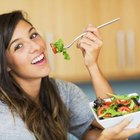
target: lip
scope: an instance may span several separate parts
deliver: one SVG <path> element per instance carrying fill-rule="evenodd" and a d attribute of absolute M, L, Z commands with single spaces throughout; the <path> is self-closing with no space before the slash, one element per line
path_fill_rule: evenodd
<path fill-rule="evenodd" d="M 33 58 L 31 62 L 32 65 L 41 65 L 47 62 L 46 55 L 43 53 L 40 53 L 40 54 Z M 44 58 L 43 56 L 43 60 L 41 60 L 41 61 L 34 64 L 33 63 L 32 64 L 33 60 L 42 55 L 43 54 Z"/>

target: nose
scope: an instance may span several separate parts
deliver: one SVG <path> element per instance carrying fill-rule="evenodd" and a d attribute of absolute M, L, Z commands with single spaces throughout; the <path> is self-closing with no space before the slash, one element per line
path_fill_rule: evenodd
<path fill-rule="evenodd" d="M 37 43 L 31 40 L 30 41 L 30 51 L 29 49 L 30 53 L 33 53 L 39 50 L 40 50 L 40 45 Z"/>

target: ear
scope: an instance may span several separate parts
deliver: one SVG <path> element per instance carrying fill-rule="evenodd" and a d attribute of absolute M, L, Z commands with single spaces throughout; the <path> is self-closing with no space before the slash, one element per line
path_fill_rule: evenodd
<path fill-rule="evenodd" d="M 7 67 L 7 70 L 8 72 L 11 71 L 11 68 Z"/>

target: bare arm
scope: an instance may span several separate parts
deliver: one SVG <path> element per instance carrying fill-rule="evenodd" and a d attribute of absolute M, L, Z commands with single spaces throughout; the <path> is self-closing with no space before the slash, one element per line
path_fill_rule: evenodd
<path fill-rule="evenodd" d="M 109 93 L 113 93 L 113 91 L 111 87 L 107 81 L 104 77 L 98 66 L 98 61 L 97 63 L 99 53 L 102 45 L 102 41 L 100 36 L 98 30 L 91 25 L 89 25 L 87 29 L 86 28 L 87 34 L 83 36 L 81 40 L 79 40 L 78 47 L 79 48 L 82 50 L 84 58 L 85 64 L 90 74 L 92 81 L 96 94 L 97 97 L 105 98 L 107 97 L 106 93 L 111 92 Z M 87 132 L 83 140 L 123 140 L 127 140 L 128 138 L 129 137 L 135 134 L 140 133 L 140 127 L 133 129 L 123 129 L 131 122 L 129 119 L 125 119 L 125 120 L 118 124 L 110 128 L 109 128 L 102 130 L 98 123 L 97 122 L 93 122 L 93 126 L 95 126 L 99 129 L 94 129 Z"/>
<path fill-rule="evenodd" d="M 108 93 L 113 93 L 113 91 L 107 80 L 104 77 L 98 65 L 98 57 L 102 44 L 103 44 L 98 29 L 95 28 L 91 25 L 89 25 L 86 30 L 87 34 L 83 36 L 81 40 L 79 40 L 78 44 L 78 48 L 80 48 L 82 50 L 84 58 L 85 64 L 90 74 L 92 81 L 93 86 L 96 94 L 96 97 L 106 98 L 109 97 L 105 94 Z"/>
<path fill-rule="evenodd" d="M 94 64 L 92 67 L 88 68 L 89 72 L 91 76 L 93 86 L 95 91 L 96 97 L 106 98 L 109 97 L 105 94 L 108 93 L 113 93 L 113 91 L 107 80 L 105 79 L 101 71 L 100 72 L 100 67 L 99 69 L 98 64 Z"/>

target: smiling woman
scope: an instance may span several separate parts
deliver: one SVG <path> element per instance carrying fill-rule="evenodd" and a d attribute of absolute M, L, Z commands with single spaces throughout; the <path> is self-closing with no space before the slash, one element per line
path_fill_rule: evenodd
<path fill-rule="evenodd" d="M 47 47 L 45 42 L 41 36 L 32 24 L 24 18 L 22 11 L 13 11 L 13 12 L 0 15 L 0 82 L 0 106 L 1 110 L 0 115 L 0 124 L 4 125 L 3 129 L 0 129 L 0 136 L 3 140 L 7 140 L 7 138 L 13 140 L 35 140 L 33 139 L 42 140 L 55 140 L 59 138 L 61 140 L 66 140 L 68 131 L 73 134 L 78 138 L 81 138 L 84 133 L 88 128 L 93 120 L 93 116 L 88 106 L 88 99 L 78 87 L 71 83 L 49 78 L 50 68 L 47 52 Z M 83 101 L 77 105 L 75 105 L 79 98 Z M 81 116 L 82 105 L 85 108 L 82 112 Z"/>
<path fill-rule="evenodd" d="M 91 125 L 100 128 L 99 124 L 94 121 L 94 117 L 89 106 L 89 100 L 81 90 L 81 89 L 72 83 L 56 79 L 49 77 L 50 68 L 47 51 L 47 47 L 45 42 L 34 26 L 26 19 L 21 11 L 15 11 L 0 15 L 0 124 L 4 127 L 0 127 L 0 138 L 4 140 L 67 140 L 68 131 L 79 139 L 87 140 L 91 137 L 100 140 L 110 140 L 114 139 L 119 140 L 127 138 L 130 136 L 140 132 L 139 128 L 132 130 L 123 130 L 130 122 L 129 120 L 125 120 L 121 123 L 109 129 L 102 130 L 97 129 L 93 131 L 90 131 Z M 78 47 L 83 53 L 83 58 L 86 66 L 91 76 L 93 84 L 95 88 L 96 96 L 106 97 L 106 92 L 112 93 L 112 89 L 108 83 L 104 78 L 97 64 L 97 59 L 101 48 L 102 42 L 98 29 L 95 28 L 90 24 L 86 29 L 87 34 L 85 35 L 79 40 Z M 116 135 L 116 129 L 118 129 L 117 133 Z"/>

